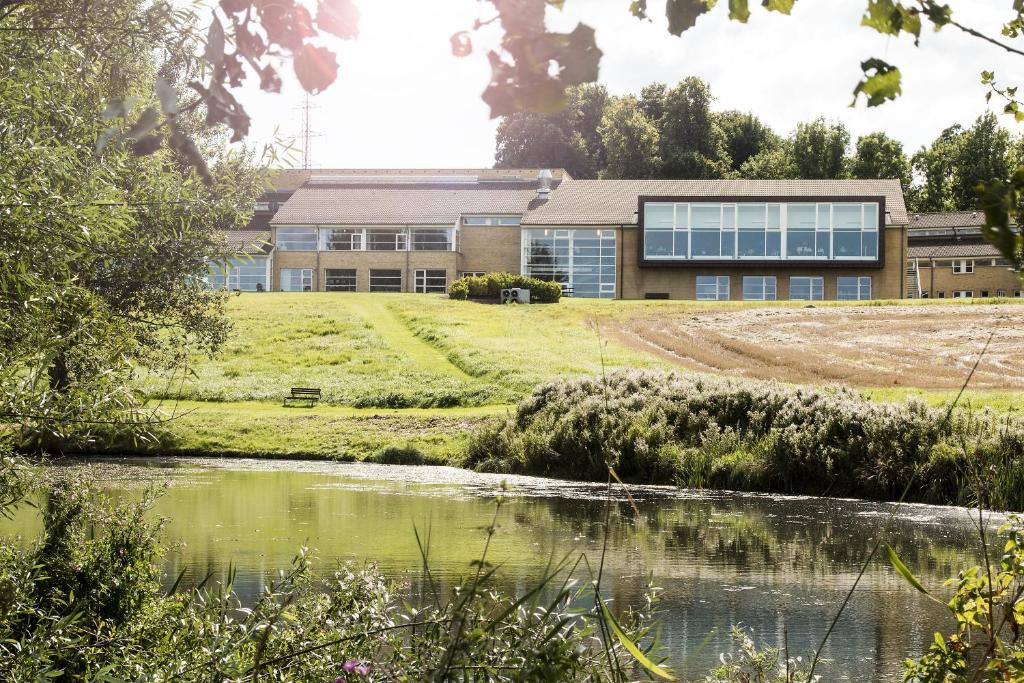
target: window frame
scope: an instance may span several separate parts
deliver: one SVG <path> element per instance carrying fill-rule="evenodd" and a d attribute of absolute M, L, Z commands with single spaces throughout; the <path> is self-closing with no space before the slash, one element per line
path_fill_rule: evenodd
<path fill-rule="evenodd" d="M 700 301 L 727 301 L 731 300 L 731 277 L 727 275 L 698 275 L 695 279 L 695 300 Z M 702 296 L 701 287 L 714 287 L 714 296 Z M 702 279 L 707 281 L 701 283 Z M 713 282 L 706 282 L 710 280 Z"/>
<path fill-rule="evenodd" d="M 315 252 L 319 250 L 320 243 L 319 230 L 314 226 L 281 226 L 276 228 L 274 235 L 274 248 L 279 251 L 300 252 Z M 308 235 L 312 237 L 312 248 L 293 248 L 287 245 L 291 244 L 294 240 L 281 240 L 282 233 L 294 235 Z"/>
<path fill-rule="evenodd" d="M 285 292 L 309 292 L 314 291 L 313 284 L 313 268 L 281 268 L 278 274 L 280 285 L 280 291 Z M 300 276 L 300 289 L 285 289 L 284 286 L 286 279 L 285 273 L 296 272 L 303 273 Z M 305 284 L 308 279 L 309 287 L 307 289 Z"/>
<path fill-rule="evenodd" d="M 358 291 L 358 271 L 354 268 L 324 268 L 324 291 L 329 292 L 354 292 Z M 340 286 L 331 284 L 331 279 L 350 278 L 352 284 Z M 342 272 L 347 273 L 344 275 L 331 275 L 332 272 L 337 273 Z"/>
<path fill-rule="evenodd" d="M 368 287 L 368 291 L 374 293 L 399 293 L 403 291 L 404 279 L 404 271 L 400 268 L 369 268 Z M 394 284 L 386 285 L 384 290 L 380 288 L 380 283 L 375 283 L 375 279 L 385 279 L 392 280 L 397 277 L 394 275 L 383 275 L 380 273 L 397 273 L 398 284 L 396 290 Z"/>
<path fill-rule="evenodd" d="M 954 259 L 952 262 L 952 270 L 953 274 L 973 274 L 975 271 L 975 263 L 974 259 Z"/>
<path fill-rule="evenodd" d="M 836 281 L 836 301 L 865 301 L 872 300 L 874 292 L 873 283 L 873 278 L 870 276 L 837 276 Z M 856 287 L 857 297 L 842 296 L 843 288 L 851 286 Z M 841 280 L 856 280 L 854 284 L 843 284 Z M 867 296 L 863 296 L 866 280 Z"/>
<path fill-rule="evenodd" d="M 974 290 L 954 290 L 952 298 L 955 299 L 974 299 Z"/>
<path fill-rule="evenodd" d="M 778 277 L 774 275 L 743 275 L 741 282 L 741 293 L 743 301 L 778 301 Z M 761 280 L 760 297 L 748 297 L 748 281 Z M 769 288 L 768 284 L 770 280 L 772 284 L 771 291 L 772 296 L 768 297 Z"/>
<path fill-rule="evenodd" d="M 824 301 L 824 276 L 790 276 L 789 281 L 789 301 Z M 795 297 L 793 292 L 794 288 L 794 281 L 802 281 L 807 280 L 807 297 Z"/>
<path fill-rule="evenodd" d="M 437 293 L 447 293 L 448 289 L 448 273 L 446 269 L 441 268 L 414 269 L 414 285 L 413 292 L 422 294 Z M 443 280 L 443 284 L 439 288 L 436 281 L 439 279 Z M 430 280 L 435 280 L 434 284 L 429 283 Z M 443 275 L 436 275 L 440 273 Z"/>

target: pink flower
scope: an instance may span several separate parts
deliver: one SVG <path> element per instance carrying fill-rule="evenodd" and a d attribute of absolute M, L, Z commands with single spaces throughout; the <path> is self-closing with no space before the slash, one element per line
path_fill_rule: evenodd
<path fill-rule="evenodd" d="M 355 670 L 356 673 L 362 676 L 367 676 L 371 673 L 373 669 L 372 665 L 360 664 L 362 665 L 357 666 Z"/>
<path fill-rule="evenodd" d="M 357 660 L 350 660 L 345 662 L 342 666 L 342 670 L 347 673 L 350 673 L 356 670 L 357 667 L 360 666 L 360 662 Z"/>

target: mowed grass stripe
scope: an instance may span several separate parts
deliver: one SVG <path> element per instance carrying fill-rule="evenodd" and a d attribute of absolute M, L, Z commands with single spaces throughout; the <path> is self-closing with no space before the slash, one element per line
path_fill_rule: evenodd
<path fill-rule="evenodd" d="M 398 353 L 404 356 L 425 371 L 452 375 L 464 381 L 475 382 L 475 378 L 465 372 L 459 367 L 451 362 L 443 352 L 414 334 L 392 309 L 389 303 L 392 295 L 383 294 L 372 297 L 360 297 L 352 301 L 348 306 L 348 310 L 360 317 L 373 328 L 385 343 Z"/>

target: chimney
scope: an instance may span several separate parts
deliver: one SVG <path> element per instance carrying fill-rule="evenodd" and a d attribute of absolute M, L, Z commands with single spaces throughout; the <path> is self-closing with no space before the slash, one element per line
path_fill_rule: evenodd
<path fill-rule="evenodd" d="M 538 183 L 537 198 L 542 201 L 545 201 L 549 199 L 551 191 L 551 184 L 552 174 L 550 170 L 546 169 L 541 169 L 538 175 Z"/>

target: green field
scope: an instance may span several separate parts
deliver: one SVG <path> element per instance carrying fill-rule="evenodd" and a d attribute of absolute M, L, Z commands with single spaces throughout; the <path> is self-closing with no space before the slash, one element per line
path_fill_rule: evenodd
<path fill-rule="evenodd" d="M 440 296 L 394 294 L 277 293 L 233 296 L 228 309 L 235 328 L 231 339 L 216 358 L 195 358 L 195 376 L 178 383 L 144 376 L 139 385 L 171 420 L 161 425 L 161 452 L 286 457 L 377 458 L 385 449 L 413 447 L 430 462 L 455 461 L 468 433 L 493 416 L 502 414 L 539 384 L 554 378 L 596 374 L 618 368 L 679 369 L 671 360 L 625 346 L 601 331 L 632 317 L 660 314 L 678 316 L 712 310 L 746 308 L 757 305 L 662 301 L 607 301 L 567 299 L 556 305 L 502 306 L 450 300 Z M 898 401 L 913 394 L 936 406 L 952 399 L 957 392 L 886 387 L 863 391 L 874 400 Z M 314 409 L 283 408 L 280 401 L 292 386 L 321 387 L 325 400 Z M 1015 391 L 967 391 L 971 406 L 1010 410 L 1020 397 Z"/>

